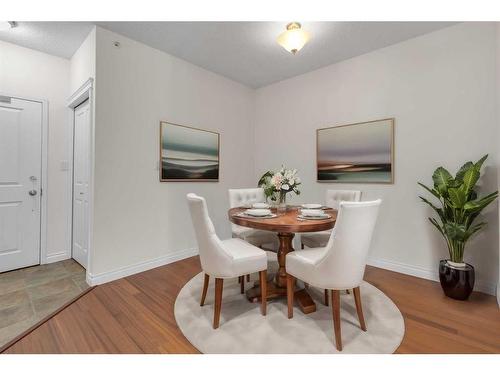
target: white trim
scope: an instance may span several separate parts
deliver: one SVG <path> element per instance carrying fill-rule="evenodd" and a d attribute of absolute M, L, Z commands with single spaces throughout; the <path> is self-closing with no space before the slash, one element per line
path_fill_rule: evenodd
<path fill-rule="evenodd" d="M 45 260 L 45 263 L 51 263 L 58 262 L 64 260 L 69 259 L 68 252 L 69 251 L 62 251 L 60 252 L 54 253 L 47 256 Z"/>
<path fill-rule="evenodd" d="M 9 98 L 41 103 L 42 109 L 41 128 L 41 154 L 40 187 L 41 191 L 40 198 L 40 233 L 39 256 L 39 263 L 42 264 L 47 263 L 47 233 L 48 211 L 47 199 L 48 195 L 48 149 L 49 113 L 49 105 L 48 100 L 14 95 L 9 95 L 0 92 L 0 96 L 10 97 Z"/>
<path fill-rule="evenodd" d="M 67 107 L 73 109 L 75 108 L 86 100 L 89 99 L 89 94 L 90 92 L 93 88 L 93 78 L 89 78 L 86 82 L 81 85 L 70 97 L 67 102 Z"/>
<path fill-rule="evenodd" d="M 74 130 L 74 109 L 83 102 L 88 99 L 89 103 L 90 119 L 90 146 L 89 154 L 90 158 L 89 167 L 89 213 L 88 253 L 86 276 L 88 280 L 92 270 L 93 246 L 94 190 L 94 176 L 95 130 L 94 92 L 93 91 L 94 79 L 90 78 L 71 95 L 67 102 L 67 106 L 71 109 L 69 121 L 70 127 L 70 135 L 71 143 L 70 148 L 71 152 L 69 161 L 71 178 L 69 180 L 70 204 L 68 205 L 69 213 L 68 237 L 70 256 L 72 255 L 72 234 L 73 230 L 72 226 L 73 212 L 73 166 Z"/>
<path fill-rule="evenodd" d="M 411 265 L 403 263 L 385 260 L 373 257 L 369 257 L 367 263 L 369 265 L 380 268 L 425 279 L 439 282 L 439 273 L 437 269 L 437 264 L 435 270 L 428 269 L 423 267 Z M 495 290 L 497 287 L 494 283 L 483 280 L 476 280 L 474 290 L 493 295 L 495 295 Z"/>
<path fill-rule="evenodd" d="M 141 262 L 133 265 L 121 267 L 114 270 L 94 275 L 87 272 L 86 280 L 88 285 L 93 286 L 105 283 L 155 268 L 197 255 L 199 251 L 195 248 L 183 250 L 172 254 L 163 256 L 150 260 Z"/>
<path fill-rule="evenodd" d="M 48 230 L 47 226 L 48 220 L 48 203 L 47 199 L 48 195 L 48 144 L 49 104 L 47 100 L 42 100 L 42 149 L 41 182 L 41 207 L 40 218 L 41 222 L 40 245 L 40 264 L 49 263 L 47 252 L 47 244 Z M 65 252 L 65 256 L 67 259 L 69 250 L 68 248 Z"/>

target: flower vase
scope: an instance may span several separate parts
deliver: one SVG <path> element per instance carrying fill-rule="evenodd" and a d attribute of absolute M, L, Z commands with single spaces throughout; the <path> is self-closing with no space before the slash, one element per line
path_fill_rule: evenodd
<path fill-rule="evenodd" d="M 278 215 L 285 214 L 287 210 L 286 197 L 286 193 L 281 192 L 278 199 L 277 210 Z"/>

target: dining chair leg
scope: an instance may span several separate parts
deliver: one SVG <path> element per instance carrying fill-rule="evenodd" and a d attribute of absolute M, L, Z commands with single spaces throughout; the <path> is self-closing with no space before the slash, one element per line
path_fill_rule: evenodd
<path fill-rule="evenodd" d="M 293 318 L 293 314 L 294 294 L 294 285 L 295 277 L 291 275 L 287 274 L 287 295 L 288 313 L 288 317 L 289 319 Z"/>
<path fill-rule="evenodd" d="M 264 270 L 259 272 L 260 283 L 261 297 L 261 314 L 265 316 L 267 312 L 267 272 L 268 271 Z"/>
<path fill-rule="evenodd" d="M 301 248 L 303 251 L 304 247 L 304 244 L 302 242 L 301 244 Z"/>
<path fill-rule="evenodd" d="M 367 330 L 363 313 L 360 293 L 360 289 L 361 288 L 357 287 L 353 289 L 353 291 L 357 313 L 361 328 L 363 331 L 367 331 Z"/>
<path fill-rule="evenodd" d="M 214 311 L 213 328 L 216 329 L 219 327 L 220 316 L 221 310 L 222 297 L 223 287 L 223 279 L 219 278 L 215 278 L 215 302 Z"/>
<path fill-rule="evenodd" d="M 203 306 L 204 304 L 207 292 L 209 283 L 209 276 L 210 275 L 206 274 L 204 276 L 204 282 L 201 299 L 200 304 L 200 306 Z"/>
<path fill-rule="evenodd" d="M 246 277 L 246 281 L 249 282 L 250 282 L 250 274 L 247 274 Z"/>
<path fill-rule="evenodd" d="M 240 293 L 243 294 L 245 290 L 245 275 L 243 275 L 242 277 L 241 275 L 240 289 Z"/>
<path fill-rule="evenodd" d="M 329 294 L 328 289 L 325 289 L 324 292 L 324 305 L 327 306 L 329 305 Z"/>
<path fill-rule="evenodd" d="M 334 327 L 334 331 L 335 337 L 336 347 L 338 351 L 342 351 L 341 327 L 340 314 L 340 294 L 338 290 L 332 290 L 332 311 Z"/>

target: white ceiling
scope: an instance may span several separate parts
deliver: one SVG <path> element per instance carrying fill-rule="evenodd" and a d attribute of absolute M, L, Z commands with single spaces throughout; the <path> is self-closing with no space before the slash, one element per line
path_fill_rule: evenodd
<path fill-rule="evenodd" d="M 194 64 L 254 88 L 260 87 L 359 55 L 454 24 L 447 22 L 303 22 L 303 28 L 311 32 L 312 40 L 295 56 L 289 53 L 276 43 L 276 38 L 285 28 L 285 22 L 95 22 L 100 26 L 181 58 Z M 0 31 L 0 39 L 62 57 L 70 58 L 93 26 L 90 22 L 19 22 L 18 27 L 7 31 Z"/>
<path fill-rule="evenodd" d="M 17 26 L 8 30 L 0 30 L 0 40 L 20 45 L 29 48 L 41 51 L 49 54 L 65 58 L 70 58 L 78 48 L 86 37 L 92 28 L 94 24 L 86 22 L 17 22 Z"/>

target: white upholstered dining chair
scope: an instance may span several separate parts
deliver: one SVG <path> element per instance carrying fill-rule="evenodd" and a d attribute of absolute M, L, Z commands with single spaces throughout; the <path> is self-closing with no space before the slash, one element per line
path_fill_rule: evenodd
<path fill-rule="evenodd" d="M 259 272 L 262 291 L 261 314 L 266 315 L 267 301 L 266 297 L 267 255 L 264 251 L 240 239 L 236 238 L 225 240 L 220 240 L 217 235 L 213 224 L 209 216 L 205 199 L 190 192 L 187 198 L 199 250 L 199 255 L 202 269 L 204 273 L 204 282 L 200 305 L 203 306 L 207 292 L 210 276 L 215 277 L 215 300 L 213 324 L 214 329 L 219 327 L 222 298 L 223 284 L 224 279 L 240 277 L 255 272 Z"/>
<path fill-rule="evenodd" d="M 326 206 L 337 210 L 341 201 L 351 201 L 355 202 L 360 201 L 361 197 L 361 191 L 353 190 L 327 190 L 325 196 Z M 310 248 L 322 247 L 326 246 L 331 234 L 332 230 L 327 230 L 329 231 L 324 231 L 312 233 L 307 233 L 301 234 L 301 246 L 302 250 L 306 246 Z"/>
<path fill-rule="evenodd" d="M 341 202 L 335 227 L 326 246 L 305 251 L 297 251 L 288 253 L 286 257 L 288 310 L 288 317 L 293 318 L 293 303 L 295 279 L 299 279 L 313 286 L 332 291 L 332 309 L 334 325 L 335 339 L 337 350 L 342 351 L 340 316 L 340 290 L 353 289 L 356 307 L 361 329 L 366 332 L 366 326 L 363 314 L 359 287 L 362 282 L 371 241 L 381 202 L 380 200 L 365 202 Z"/>
<path fill-rule="evenodd" d="M 233 238 L 240 238 L 256 246 L 260 247 L 266 244 L 276 246 L 278 245 L 277 235 L 272 232 L 244 227 L 231 222 L 231 226 Z M 229 189 L 229 198 L 230 208 L 246 206 L 255 203 L 265 203 L 266 200 L 263 188 L 247 188 L 245 189 Z"/>
<path fill-rule="evenodd" d="M 278 237 L 275 233 L 263 230 L 259 230 L 245 227 L 232 223 L 231 222 L 232 237 L 241 239 L 248 242 L 253 245 L 262 248 L 266 245 L 266 249 L 273 250 L 277 250 L 279 243 Z M 245 188 L 241 189 L 228 189 L 230 208 L 248 206 L 257 203 L 265 203 L 266 199 L 263 188 Z M 239 281 L 241 284 L 241 292 L 243 293 L 245 286 L 245 278 L 241 277 Z M 247 275 L 247 281 L 250 281 L 250 275 Z"/>

